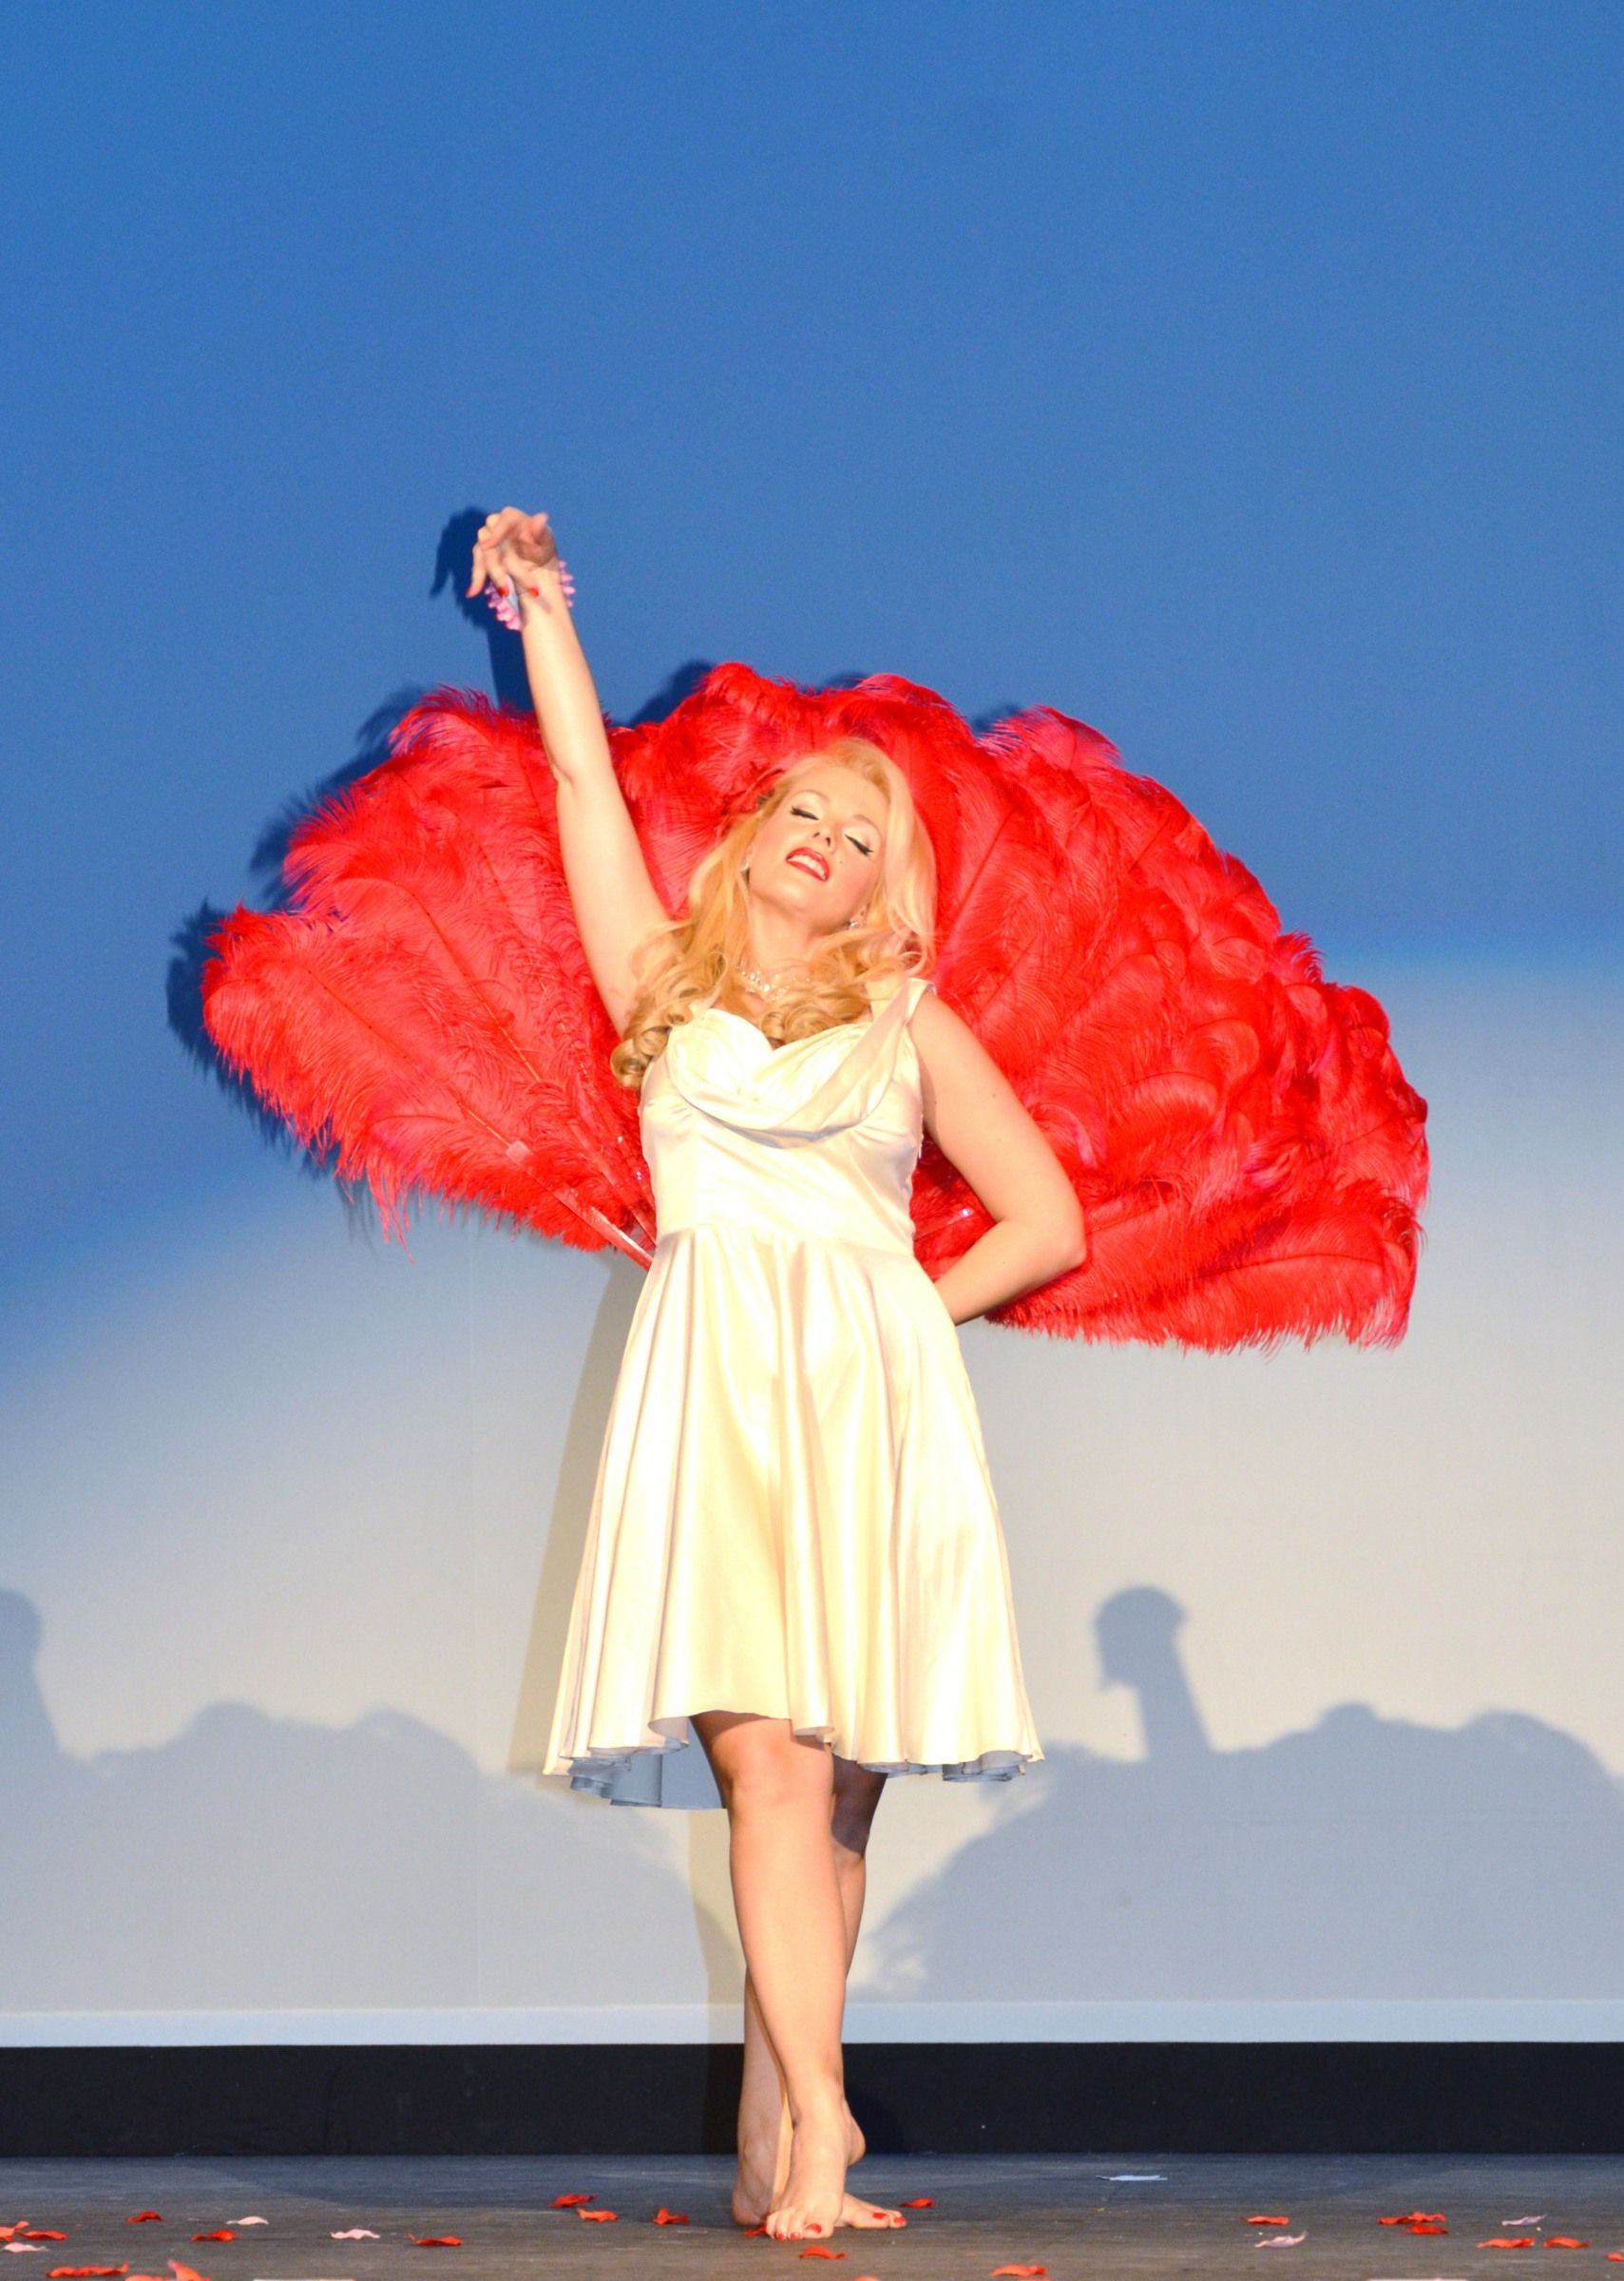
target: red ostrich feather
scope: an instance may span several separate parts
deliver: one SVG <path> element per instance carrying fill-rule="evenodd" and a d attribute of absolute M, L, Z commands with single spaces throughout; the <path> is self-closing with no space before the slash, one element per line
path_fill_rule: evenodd
<path fill-rule="evenodd" d="M 990 1312 L 990 1320 L 1050 1335 L 1222 1350 L 1340 1332 L 1354 1345 L 1396 1344 L 1408 1322 L 1428 1174 L 1424 1102 L 1404 1079 L 1375 998 L 1326 981 L 1308 937 L 1285 932 L 1263 889 L 1158 783 L 1130 773 L 1099 733 L 1047 707 L 1021 714 L 979 738 L 941 697 L 894 676 L 815 693 L 721 664 L 662 723 L 608 730 L 617 775 L 665 909 L 681 910 L 693 868 L 742 803 L 809 744 L 844 733 L 870 737 L 907 774 L 939 862 L 937 987 L 976 1031 L 1056 1150 L 1085 1210 L 1090 1248 L 1084 1265 Z M 485 1209 L 585 1250 L 614 1245 L 646 1267 L 657 1231 L 634 1095 L 608 1075 L 616 1033 L 587 969 L 562 869 L 552 781 L 534 720 L 471 693 L 439 689 L 400 722 L 386 761 L 321 806 L 291 842 L 285 911 L 235 910 L 211 938 L 203 1019 L 220 1051 L 308 1146 L 336 1144 L 338 1176 L 369 1185 L 392 1234 L 417 1197 Z M 927 1137 L 911 1197 L 919 1262 L 938 1275 L 991 1223 L 984 1206 Z"/>

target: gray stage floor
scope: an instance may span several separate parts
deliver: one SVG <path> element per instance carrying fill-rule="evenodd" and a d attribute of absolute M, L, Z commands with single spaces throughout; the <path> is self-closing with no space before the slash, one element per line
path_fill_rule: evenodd
<path fill-rule="evenodd" d="M 1477 2247 L 1519 2219 L 1538 2249 L 1554 2233 L 1588 2241 L 1554 2270 L 1607 2271 L 1606 2252 L 1624 2251 L 1624 2157 L 1162 2156 L 867 2156 L 850 2175 L 850 2187 L 874 2202 L 933 2197 L 902 2233 L 841 2231 L 828 2246 L 846 2254 L 827 2264 L 846 2281 L 981 2281 L 1002 2264 L 1042 2265 L 1053 2281 L 1101 2277 L 1293 2273 L 1322 2281 L 1421 2281 L 1518 2271 L 1518 2253 Z M 55 2265 L 122 2265 L 172 2281 L 171 2258 L 219 2281 L 374 2281 L 409 2271 L 499 2277 L 665 2273 L 684 2281 L 801 2261 L 806 2245 L 747 2235 L 728 2215 L 732 2165 L 726 2158 L 188 2157 L 0 2160 L 0 2225 L 63 2229 L 68 2237 L 10 2261 L 3 2281 L 42 2281 Z M 1418 2210 L 1445 2214 L 1447 2236 L 1415 2236 L 1377 2219 Z M 546 2206 L 559 2193 L 585 2193 L 618 2217 L 594 2223 Z M 191 2236 L 250 2214 L 268 2219 L 229 2242 L 193 2242 Z M 411 2235 L 458 2234 L 462 2248 L 420 2249 Z M 334 2241 L 334 2231 L 371 2227 L 378 2240 Z M 659 2206 L 688 2214 L 687 2225 L 651 2223 Z M 1160 2180 L 1112 2183 L 1112 2174 L 1163 2172 Z M 1298 2246 L 1262 2247 L 1279 2231 L 1306 2236 Z M 1285 2216 L 1286 2228 L 1248 2226 L 1251 2215 Z M 161 2211 L 162 2223 L 126 2223 L 142 2208 Z"/>

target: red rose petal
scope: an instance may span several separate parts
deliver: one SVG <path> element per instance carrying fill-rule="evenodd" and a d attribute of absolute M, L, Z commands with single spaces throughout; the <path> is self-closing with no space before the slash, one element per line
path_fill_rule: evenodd
<path fill-rule="evenodd" d="M 213 2232 L 194 2233 L 191 2237 L 192 2241 L 233 2240 L 238 2237 L 235 2232 L 228 2229 L 221 2229 Z"/>
<path fill-rule="evenodd" d="M 898 2206 L 905 2208 L 922 2208 L 934 2206 L 933 2197 L 922 2195 L 911 2199 Z"/>
<path fill-rule="evenodd" d="M 1041 2264 L 1030 2264 L 1019 2265 L 1011 2264 L 993 2269 L 994 2276 L 1004 2275 L 1024 2277 L 1024 2281 L 1036 2281 L 1036 2277 L 1047 2275 L 1047 2268 Z"/>
<path fill-rule="evenodd" d="M 1534 2246 L 1534 2237 L 1530 2235 L 1514 2237 L 1501 2236 L 1490 2238 L 1480 2242 L 1477 2246 L 1484 2248 L 1509 2250 L 1523 2249 Z"/>
<path fill-rule="evenodd" d="M 1589 2241 L 1568 2236 L 1551 2236 L 1546 2238 L 1544 2248 L 1584 2249 L 1592 2246 Z"/>
<path fill-rule="evenodd" d="M 1413 2235 L 1427 2234 L 1445 2234 L 1448 2231 L 1446 2224 L 1423 2221 L 1409 2224 L 1405 2230 Z"/>
<path fill-rule="evenodd" d="M 1286 2226 L 1290 2223 L 1289 2216 L 1282 2215 L 1252 2215 L 1244 2220 L 1246 2224 L 1256 2226 Z"/>
<path fill-rule="evenodd" d="M 48 2281 L 51 2275 L 59 2277 L 59 2281 L 65 2281 L 65 2277 L 124 2275 L 128 2271 L 127 2263 L 115 2266 L 61 2266 L 48 2270 Z"/>
<path fill-rule="evenodd" d="M 657 2213 L 654 2222 L 658 2224 L 684 2224 L 690 2222 L 687 2214 L 672 2214 L 662 2205 Z"/>
<path fill-rule="evenodd" d="M 574 2207 L 590 2201 L 595 2198 L 594 2195 L 587 2193 L 560 2194 L 549 2207 L 558 2208 Z"/>
<path fill-rule="evenodd" d="M 591 2221 L 616 2222 L 619 2214 L 608 2209 L 589 2210 L 583 2208 L 578 2211 L 578 2214 L 583 2220 Z"/>
<path fill-rule="evenodd" d="M 418 2246 L 464 2246 L 461 2237 L 449 2236 L 440 2236 L 417 2237 L 409 2235 L 408 2238 L 411 2240 Z"/>
<path fill-rule="evenodd" d="M 18 2229 L 20 2237 L 27 2240 L 67 2240 L 67 2233 L 58 2230 L 39 2229 L 24 2226 Z"/>
<path fill-rule="evenodd" d="M 201 2274 L 194 2268 L 172 2257 L 167 2260 L 171 2268 L 176 2281 L 209 2281 L 209 2277 Z"/>

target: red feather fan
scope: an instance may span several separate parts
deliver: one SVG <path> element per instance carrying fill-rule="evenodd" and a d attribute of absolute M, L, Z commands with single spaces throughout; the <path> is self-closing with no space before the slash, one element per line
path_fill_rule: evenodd
<path fill-rule="evenodd" d="M 1220 1350 L 1339 1332 L 1358 1345 L 1396 1343 L 1408 1320 L 1426 1186 L 1425 1106 L 1398 1067 L 1382 1007 L 1366 991 L 1326 983 L 1309 939 L 1285 932 L 1258 883 L 1158 784 L 1127 772 L 1100 735 L 1047 708 L 1022 714 L 978 738 L 942 698 L 894 676 L 817 693 L 769 680 L 738 663 L 718 666 L 662 723 L 609 731 L 617 775 L 662 902 L 679 911 L 693 868 L 733 816 L 796 755 L 837 734 L 869 737 L 905 770 L 939 861 L 937 983 L 1009 1079 L 1067 1170 L 1085 1211 L 1090 1250 L 1084 1265 L 992 1311 L 989 1319 L 1049 1334 Z M 221 1053 L 309 1145 L 336 1141 L 338 1176 L 368 1182 L 391 1232 L 414 1196 L 488 1209 L 586 1250 L 613 1244 L 647 1266 L 657 1231 L 634 1095 L 608 1075 L 615 1032 L 584 961 L 562 867 L 551 777 L 533 719 L 471 694 L 440 689 L 401 721 L 388 760 L 324 805 L 293 838 L 287 911 L 235 911 L 211 938 L 203 1019 Z M 991 1223 L 975 1195 L 927 1136 L 912 1195 L 917 1257 L 938 1275 Z"/>

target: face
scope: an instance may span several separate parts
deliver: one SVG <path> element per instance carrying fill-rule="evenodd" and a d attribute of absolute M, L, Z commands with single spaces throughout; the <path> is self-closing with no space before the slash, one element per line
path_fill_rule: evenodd
<path fill-rule="evenodd" d="M 885 800 L 881 793 L 854 772 L 831 761 L 808 770 L 757 833 L 750 853 L 749 891 L 794 912 L 818 933 L 834 931 L 863 911 L 883 872 Z"/>

